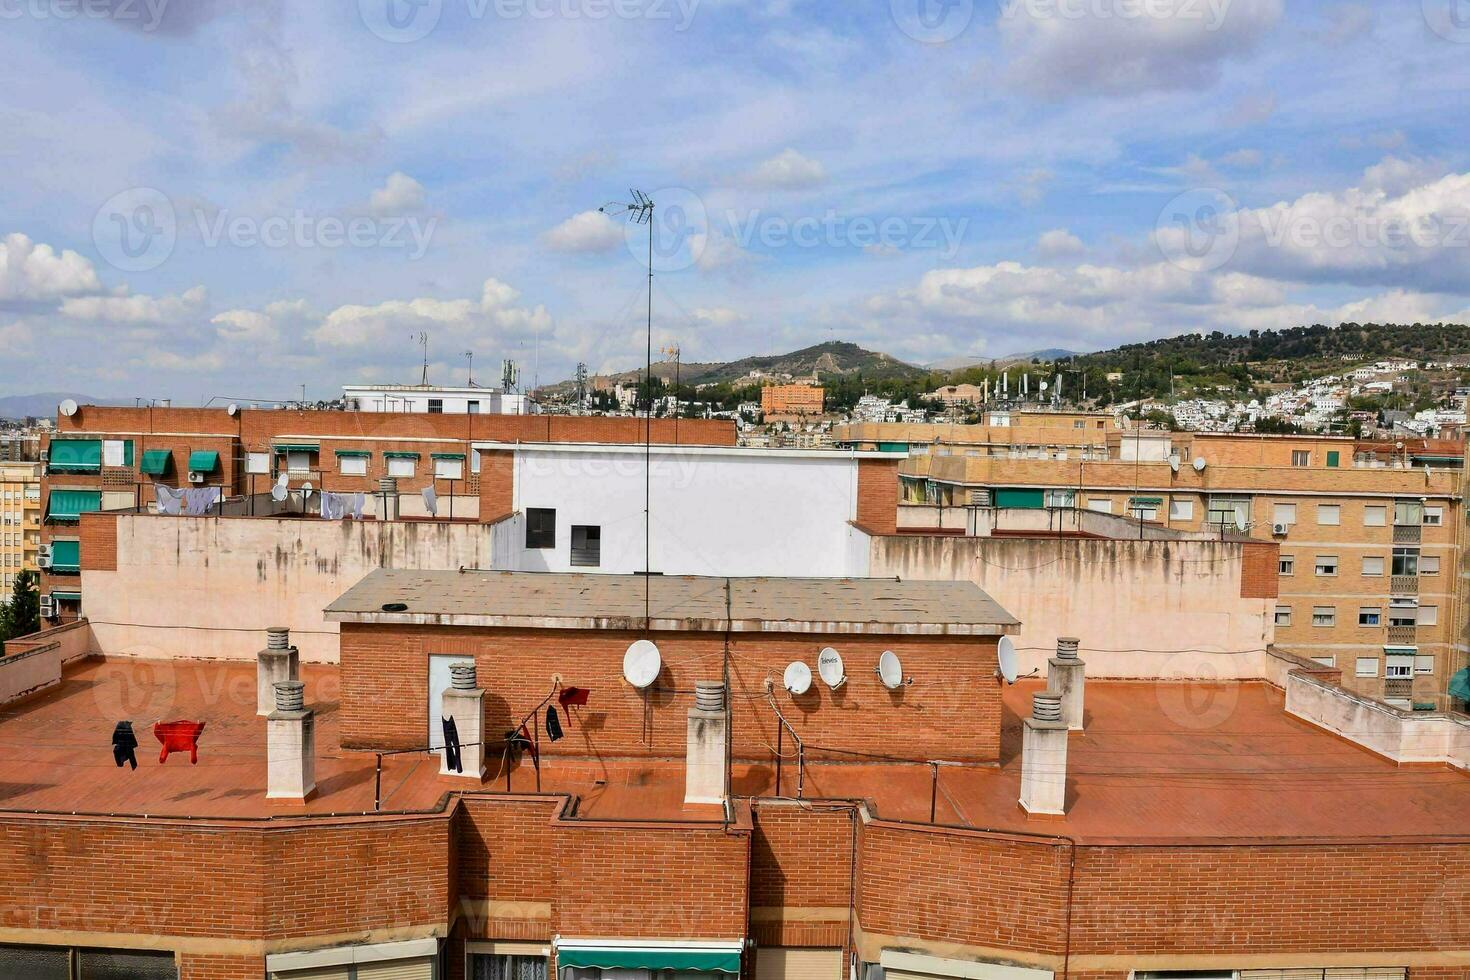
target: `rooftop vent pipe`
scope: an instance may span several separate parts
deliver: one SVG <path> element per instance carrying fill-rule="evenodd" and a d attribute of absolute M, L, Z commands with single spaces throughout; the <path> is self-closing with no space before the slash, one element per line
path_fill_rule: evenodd
<path fill-rule="evenodd" d="M 1065 810 L 1068 728 L 1062 720 L 1062 694 L 1049 690 L 1033 695 L 1032 717 L 1023 720 L 1022 772 L 1019 805 L 1029 815 L 1062 816 Z"/>
<path fill-rule="evenodd" d="M 476 664 L 472 662 L 451 664 L 450 668 L 452 688 L 461 691 L 474 691 L 478 685 Z"/>
<path fill-rule="evenodd" d="M 725 684 L 721 682 L 696 682 L 696 703 L 688 712 L 686 763 L 686 803 L 701 804 L 724 804 L 728 796 L 726 757 L 728 733 L 728 716 Z"/>
<path fill-rule="evenodd" d="M 300 804 L 315 794 L 315 746 L 314 713 L 304 707 L 304 683 L 294 679 L 277 682 L 273 686 L 274 708 L 267 716 L 267 800 Z"/>
<path fill-rule="evenodd" d="M 1048 663 L 1048 690 L 1056 693 L 1061 697 L 1062 719 L 1070 731 L 1081 731 L 1084 727 L 1085 664 L 1079 657 L 1080 639 L 1073 637 L 1060 637 L 1057 641 L 1056 655 Z"/>
<path fill-rule="evenodd" d="M 276 709 L 275 684 L 285 681 L 295 681 L 299 679 L 299 650 L 290 644 L 290 628 L 278 626 L 267 628 L 267 647 L 257 653 L 257 715 L 266 716 Z"/>
<path fill-rule="evenodd" d="M 696 708 L 706 711 L 720 712 L 724 710 L 726 701 L 726 688 L 724 682 L 696 682 Z"/>
<path fill-rule="evenodd" d="M 294 712 L 304 710 L 304 683 L 299 681 L 284 681 L 276 683 L 274 687 L 275 707 L 277 711 L 286 712 Z"/>

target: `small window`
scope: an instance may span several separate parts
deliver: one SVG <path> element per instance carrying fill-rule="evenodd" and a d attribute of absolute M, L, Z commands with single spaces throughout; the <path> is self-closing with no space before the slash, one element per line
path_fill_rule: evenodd
<path fill-rule="evenodd" d="M 1069 489 L 1065 490 L 1046 490 L 1045 507 L 1050 508 L 1073 508 L 1075 504 L 1075 491 Z"/>
<path fill-rule="evenodd" d="M 589 526 L 573 525 L 571 529 L 571 565 L 582 567 L 598 567 L 600 563 L 600 526 Z"/>
<path fill-rule="evenodd" d="M 443 414 L 443 399 L 429 398 L 427 410 L 429 414 Z"/>
<path fill-rule="evenodd" d="M 462 459 L 455 459 L 441 458 L 434 460 L 434 474 L 437 479 L 452 480 L 458 480 L 463 479 L 464 464 Z"/>
<path fill-rule="evenodd" d="M 1365 527 L 1382 527 L 1386 526 L 1387 520 L 1387 506 L 1379 506 L 1371 505 L 1364 508 L 1364 514 L 1363 523 Z"/>
<path fill-rule="evenodd" d="M 1386 657 L 1385 668 L 1385 678 L 1392 680 L 1412 679 L 1414 671 L 1414 656 L 1390 654 Z"/>
<path fill-rule="evenodd" d="M 1338 575 L 1338 560 L 1337 556 L 1317 556 L 1315 563 L 1315 574 L 1319 576 L 1329 577 Z"/>
<path fill-rule="evenodd" d="M 1389 626 L 1410 628 L 1419 625 L 1419 608 L 1415 600 L 1409 599 L 1407 600 L 1391 600 L 1389 612 Z"/>
<path fill-rule="evenodd" d="M 1330 468 L 1339 468 L 1341 456 L 1340 451 L 1329 451 L 1326 455 L 1326 465 Z"/>
<path fill-rule="evenodd" d="M 1392 575 L 1397 576 L 1417 576 L 1419 567 L 1420 555 L 1419 549 L 1413 548 L 1395 548 L 1392 557 Z"/>
<path fill-rule="evenodd" d="M 1399 501 L 1395 503 L 1394 520 L 1395 526 L 1418 526 L 1423 524 L 1424 510 L 1422 502 L 1415 500 L 1410 501 Z"/>
<path fill-rule="evenodd" d="M 1340 521 L 1341 509 L 1339 505 L 1318 505 L 1317 510 L 1317 523 L 1321 526 L 1340 526 Z"/>
<path fill-rule="evenodd" d="M 129 465 L 131 461 L 127 459 L 129 446 L 124 440 L 104 440 L 102 445 L 103 451 L 103 465 L 109 467 L 121 467 Z"/>
<path fill-rule="evenodd" d="M 556 525 L 556 509 L 538 508 L 527 508 L 526 513 L 526 549 L 554 549 L 556 545 L 555 529 Z"/>
<path fill-rule="evenodd" d="M 416 470 L 416 461 L 410 457 L 388 457 L 387 462 L 387 475 L 396 478 L 413 478 Z"/>
<path fill-rule="evenodd" d="M 1297 504 L 1290 504 L 1278 503 L 1273 506 L 1273 523 L 1278 524 L 1293 525 L 1297 523 Z"/>
<path fill-rule="evenodd" d="M 1418 562 L 1419 574 L 1422 576 L 1428 576 L 1439 575 L 1441 568 L 1441 558 L 1437 555 L 1421 555 Z"/>
<path fill-rule="evenodd" d="M 1302 450 L 1293 450 L 1291 456 L 1291 465 L 1295 467 L 1310 467 L 1311 455 L 1310 451 Z"/>
<path fill-rule="evenodd" d="M 1188 499 L 1171 498 L 1169 506 L 1169 520 L 1174 521 L 1191 521 L 1193 517 L 1193 501 Z"/>
<path fill-rule="evenodd" d="M 1355 672 L 1357 677 L 1377 677 L 1379 672 L 1379 662 L 1378 658 L 1372 657 L 1361 657 L 1356 659 L 1356 670 Z"/>
<path fill-rule="evenodd" d="M 1361 607 L 1359 613 L 1359 625 L 1365 627 L 1377 627 L 1381 625 L 1382 619 L 1382 610 L 1378 607 Z"/>
<path fill-rule="evenodd" d="M 481 473 L 481 453 L 477 450 L 471 448 L 469 455 L 471 470 L 472 475 Z"/>
<path fill-rule="evenodd" d="M 1384 575 L 1385 561 L 1384 556 L 1364 556 L 1362 559 L 1362 575 L 1365 577 L 1380 577 Z"/>
<path fill-rule="evenodd" d="M 1113 513 L 1113 502 L 1111 498 L 1089 498 L 1087 506 L 1090 511 L 1107 514 Z"/>
<path fill-rule="evenodd" d="M 340 474 L 347 476 L 367 476 L 368 458 L 363 456 L 340 456 L 338 460 Z"/>
<path fill-rule="evenodd" d="M 1435 671 L 1435 657 L 1432 655 L 1416 655 L 1415 660 L 1415 674 L 1432 675 Z"/>
<path fill-rule="evenodd" d="M 1290 576 L 1294 575 L 1295 557 L 1290 555 L 1282 555 L 1279 559 L 1278 569 L 1279 575 L 1286 576 Z"/>
<path fill-rule="evenodd" d="M 1313 610 L 1313 627 L 1333 627 L 1336 623 L 1336 607 L 1332 606 L 1316 606 Z"/>
<path fill-rule="evenodd" d="M 481 414 L 481 404 L 479 400 L 467 400 L 467 414 Z"/>
<path fill-rule="evenodd" d="M 305 475 L 311 473 L 311 453 L 303 451 L 289 451 L 287 455 L 287 465 L 288 473 L 295 475 Z"/>
<path fill-rule="evenodd" d="M 1335 654 L 1310 658 L 1315 662 L 1323 666 L 1331 668 L 1336 668 L 1337 664 Z"/>
<path fill-rule="evenodd" d="M 247 474 L 269 475 L 271 471 L 271 461 L 270 454 L 265 452 L 251 452 L 247 454 L 246 469 Z"/>
<path fill-rule="evenodd" d="M 1425 507 L 1423 513 L 1423 524 L 1427 526 L 1441 526 L 1443 523 L 1443 507 Z"/>
<path fill-rule="evenodd" d="M 1429 626 L 1438 625 L 1438 607 L 1431 605 L 1424 605 L 1419 608 L 1418 615 L 1418 625 L 1425 626 Z"/>
<path fill-rule="evenodd" d="M 1292 622 L 1292 607 L 1284 605 L 1279 605 L 1275 607 L 1274 622 L 1277 627 L 1290 627 Z"/>
<path fill-rule="evenodd" d="M 467 980 L 548 980 L 548 962 L 545 956 L 496 954 L 473 953 L 471 957 Z"/>

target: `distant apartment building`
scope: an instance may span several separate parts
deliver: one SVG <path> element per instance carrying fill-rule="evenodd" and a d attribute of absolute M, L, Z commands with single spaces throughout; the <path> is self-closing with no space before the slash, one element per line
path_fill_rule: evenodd
<path fill-rule="evenodd" d="M 0 462 L 0 579 L 7 594 L 20 570 L 36 571 L 40 540 L 41 468 L 39 463 L 25 462 Z"/>
<path fill-rule="evenodd" d="M 900 467 L 900 527 L 905 525 L 904 507 L 1080 509 L 1129 518 L 1141 526 L 1245 535 L 1280 546 L 1275 641 L 1279 646 L 1341 671 L 1345 687 L 1395 705 L 1430 710 L 1448 706 L 1450 678 L 1465 667 L 1460 617 L 1465 444 L 1424 439 L 1403 443 L 1358 441 L 1345 437 L 1239 435 L 1093 430 L 1083 426 L 1071 442 L 1061 437 L 1068 429 L 1041 429 L 1034 438 L 1006 442 L 992 428 L 955 426 L 936 433 L 909 426 L 851 426 L 834 433 L 838 444 L 855 448 L 903 448 L 911 454 Z"/>
<path fill-rule="evenodd" d="M 761 390 L 761 410 L 766 419 L 792 418 L 821 415 L 824 408 L 824 388 L 818 385 L 806 384 L 780 384 L 763 386 Z"/>
<path fill-rule="evenodd" d="M 929 395 L 931 399 L 941 401 L 948 406 L 980 405 L 985 399 L 985 392 L 981 387 L 971 384 L 941 386 Z"/>
<path fill-rule="evenodd" d="M 525 415 L 534 414 L 539 410 L 529 395 L 475 386 L 385 385 L 345 385 L 343 406 L 349 411 L 391 413 Z"/>

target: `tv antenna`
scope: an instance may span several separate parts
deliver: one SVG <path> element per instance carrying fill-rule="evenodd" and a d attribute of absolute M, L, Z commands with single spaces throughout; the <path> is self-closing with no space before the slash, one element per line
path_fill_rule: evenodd
<path fill-rule="evenodd" d="M 652 371 L 652 331 L 654 216 L 655 202 L 640 190 L 630 189 L 631 202 L 610 202 L 600 207 L 599 211 L 611 217 L 625 216 L 632 224 L 648 226 L 648 270 L 646 367 L 644 382 L 646 389 L 645 418 L 645 630 L 651 618 L 650 613 L 651 607 L 649 585 L 651 577 L 651 430 L 653 402 Z"/>
<path fill-rule="evenodd" d="M 467 359 L 468 365 L 468 370 L 467 387 L 474 387 L 473 376 L 473 361 L 474 351 L 464 351 L 463 356 Z"/>
<path fill-rule="evenodd" d="M 423 352 L 422 357 L 422 365 L 421 386 L 428 386 L 428 349 L 429 337 L 427 332 L 421 331 L 412 337 L 416 343 L 421 346 Z"/>

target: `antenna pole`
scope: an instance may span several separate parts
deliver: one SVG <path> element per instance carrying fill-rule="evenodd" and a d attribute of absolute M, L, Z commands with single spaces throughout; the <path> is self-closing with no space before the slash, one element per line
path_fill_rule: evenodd
<path fill-rule="evenodd" d="M 648 386 L 648 399 L 645 418 L 645 630 L 650 629 L 651 615 L 650 587 L 651 575 L 651 427 L 653 414 L 652 361 L 652 314 L 654 270 L 653 265 L 653 240 L 654 236 L 653 201 L 648 201 L 648 273 L 646 379 Z"/>

